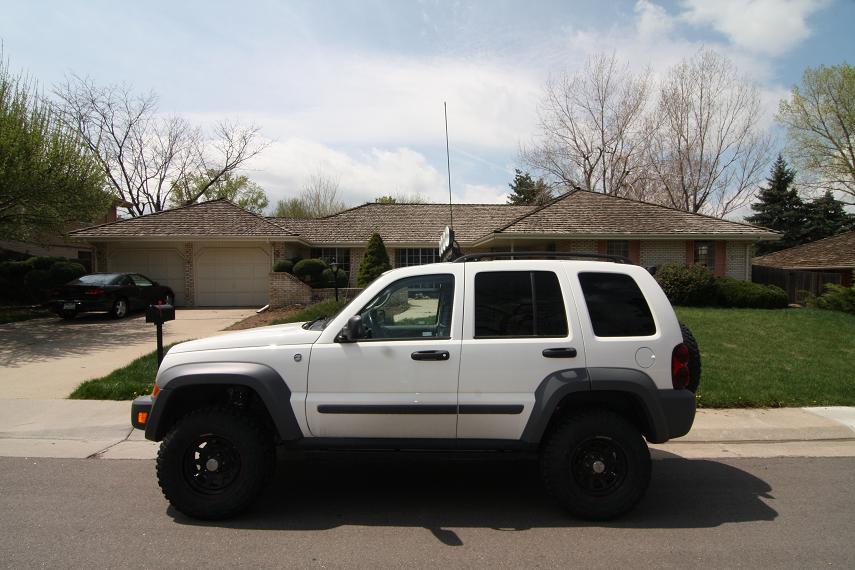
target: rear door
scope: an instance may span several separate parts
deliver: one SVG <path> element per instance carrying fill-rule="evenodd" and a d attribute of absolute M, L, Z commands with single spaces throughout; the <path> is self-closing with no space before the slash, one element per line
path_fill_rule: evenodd
<path fill-rule="evenodd" d="M 560 374 L 563 381 L 586 383 L 584 348 L 574 315 L 571 291 L 562 272 L 555 272 L 556 263 L 509 261 L 466 263 L 466 316 L 464 324 L 462 358 L 460 374 L 458 437 L 474 439 L 519 439 L 532 412 L 537 388 L 549 375 Z"/>

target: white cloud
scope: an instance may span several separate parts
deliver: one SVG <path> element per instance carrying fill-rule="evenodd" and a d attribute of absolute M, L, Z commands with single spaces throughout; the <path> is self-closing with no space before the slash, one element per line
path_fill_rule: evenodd
<path fill-rule="evenodd" d="M 411 195 L 417 193 L 432 201 L 447 201 L 447 190 L 445 174 L 436 170 L 422 154 L 407 148 L 398 148 L 391 150 L 373 148 L 368 152 L 355 157 L 315 141 L 294 138 L 281 142 L 273 142 L 264 152 L 253 159 L 245 172 L 266 190 L 272 205 L 278 200 L 297 196 L 304 185 L 312 175 L 319 172 L 338 179 L 343 200 L 350 206 L 361 204 L 382 195 Z M 457 195 L 455 199 L 460 201 L 465 197 Z"/>
<path fill-rule="evenodd" d="M 683 0 L 683 12 L 680 17 L 693 25 L 710 25 L 736 45 L 753 52 L 776 56 L 785 53 L 806 39 L 811 33 L 807 21 L 809 16 L 824 6 L 827 2 L 819 0 Z"/>

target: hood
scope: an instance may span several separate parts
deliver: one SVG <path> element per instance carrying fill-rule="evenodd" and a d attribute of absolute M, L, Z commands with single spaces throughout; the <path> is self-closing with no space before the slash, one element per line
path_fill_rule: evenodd
<path fill-rule="evenodd" d="M 255 328 L 182 343 L 176 345 L 170 349 L 169 353 L 179 353 L 208 350 L 259 347 L 265 346 L 302 345 L 314 343 L 323 331 L 317 330 L 306 330 L 301 327 L 301 323 L 290 323 L 286 324 Z"/>

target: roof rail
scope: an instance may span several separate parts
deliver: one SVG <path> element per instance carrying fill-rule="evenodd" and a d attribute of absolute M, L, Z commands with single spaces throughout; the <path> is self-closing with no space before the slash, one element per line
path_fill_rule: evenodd
<path fill-rule="evenodd" d="M 487 252 L 467 254 L 453 260 L 454 263 L 471 261 L 478 261 L 488 258 L 580 258 L 602 259 L 621 264 L 632 264 L 631 260 L 623 256 L 602 254 L 597 254 L 586 252 Z"/>

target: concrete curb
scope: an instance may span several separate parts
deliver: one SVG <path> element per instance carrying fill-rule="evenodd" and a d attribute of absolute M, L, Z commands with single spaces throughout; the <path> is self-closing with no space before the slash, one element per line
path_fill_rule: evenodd
<path fill-rule="evenodd" d="M 661 445 L 652 445 L 654 459 L 675 456 L 693 458 L 855 456 L 855 407 L 825 407 L 819 408 L 746 409 L 699 410 L 692 431 L 686 436 Z M 141 431 L 132 429 L 130 425 L 130 402 L 71 400 L 40 400 L 0 399 L 0 456 L 27 457 L 126 459 L 151 459 L 156 456 L 158 444 L 145 440 Z"/>

